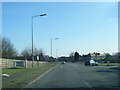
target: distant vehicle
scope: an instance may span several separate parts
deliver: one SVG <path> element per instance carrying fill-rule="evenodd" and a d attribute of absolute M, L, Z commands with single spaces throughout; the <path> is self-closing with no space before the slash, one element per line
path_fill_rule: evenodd
<path fill-rule="evenodd" d="M 65 61 L 64 61 L 62 62 L 61 63 L 61 64 L 65 64 Z"/>
<path fill-rule="evenodd" d="M 97 62 L 93 60 L 86 60 L 85 62 L 85 66 L 89 65 L 90 66 L 98 66 L 98 62 Z"/>
<path fill-rule="evenodd" d="M 90 60 L 86 60 L 85 62 L 85 66 L 89 65 L 90 67 Z"/>
<path fill-rule="evenodd" d="M 98 62 L 94 61 L 95 60 L 90 60 L 90 65 L 93 66 L 98 66 Z"/>

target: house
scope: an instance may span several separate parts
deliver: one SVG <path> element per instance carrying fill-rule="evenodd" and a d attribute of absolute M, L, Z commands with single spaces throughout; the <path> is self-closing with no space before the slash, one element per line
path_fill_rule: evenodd
<path fill-rule="evenodd" d="M 99 61 L 97 60 L 101 60 L 105 59 L 106 55 L 104 54 L 93 52 L 94 53 L 90 53 L 91 57 L 91 59 L 95 60 Z"/>

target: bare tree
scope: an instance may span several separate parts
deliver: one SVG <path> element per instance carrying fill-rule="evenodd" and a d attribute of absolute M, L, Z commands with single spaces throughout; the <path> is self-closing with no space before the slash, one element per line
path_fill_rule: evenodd
<path fill-rule="evenodd" d="M 74 52 L 71 52 L 69 56 L 70 57 L 74 57 Z"/>
<path fill-rule="evenodd" d="M 2 54 L 2 58 L 15 58 L 13 57 L 17 56 L 18 53 L 14 46 L 10 41 L 8 38 L 2 38 L 2 48 L 1 46 Z"/>
<path fill-rule="evenodd" d="M 32 51 L 31 48 L 27 47 L 21 52 L 21 56 L 26 59 L 31 59 L 32 55 Z M 37 57 L 35 56 L 39 56 L 39 58 L 43 56 L 44 55 L 44 51 L 42 49 L 38 49 L 35 47 L 33 51 L 34 56 Z M 37 58 L 35 58 L 35 59 L 36 59 Z"/>
<path fill-rule="evenodd" d="M 40 49 L 34 48 L 34 55 L 41 55 L 41 53 L 44 54 L 46 53 L 42 50 L 44 49 Z"/>
<path fill-rule="evenodd" d="M 74 62 L 74 52 L 71 52 L 69 56 L 69 60 L 70 62 Z"/>
<path fill-rule="evenodd" d="M 24 49 L 21 53 L 22 56 L 26 58 L 29 57 L 33 56 L 32 55 L 31 49 L 27 47 L 27 48 Z"/>

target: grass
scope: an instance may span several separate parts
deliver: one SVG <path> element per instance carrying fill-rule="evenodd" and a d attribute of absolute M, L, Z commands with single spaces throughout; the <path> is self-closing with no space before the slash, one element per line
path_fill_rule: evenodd
<path fill-rule="evenodd" d="M 29 72 L 18 77 L 13 78 L 5 82 L 3 82 L 3 88 L 19 88 L 23 87 L 28 84 L 28 83 L 32 81 L 47 71 L 51 68 L 55 66 L 57 64 L 55 63 L 47 63 L 45 64 L 44 64 L 40 66 L 41 68 L 42 69 L 37 69 L 31 72 Z M 7 71 L 12 72 L 13 75 L 13 72 L 15 72 L 15 71 L 9 71 L 9 70 Z M 16 71 L 16 72 L 18 72 L 23 71 L 19 69 L 21 71 Z M 37 68 L 36 66 L 35 68 Z M 11 68 L 10 70 L 12 70 Z M 22 70 L 24 71 L 24 69 Z"/>
<path fill-rule="evenodd" d="M 119 71 L 120 71 L 120 67 L 113 67 L 109 69 L 115 69 Z"/>
<path fill-rule="evenodd" d="M 42 64 L 38 66 L 34 66 L 34 68 L 30 67 L 26 68 L 3 68 L 2 71 L 3 74 L 7 74 L 12 75 L 17 73 L 26 71 L 40 67 L 44 66 L 44 64 Z"/>
<path fill-rule="evenodd" d="M 110 64 L 104 63 L 100 63 L 97 65 L 107 66 L 108 65 L 112 66 L 116 66 L 120 65 L 120 63 L 108 63 Z"/>
<path fill-rule="evenodd" d="M 2 69 L 2 73 L 5 74 L 9 74 L 10 75 L 14 74 L 25 71 L 30 70 L 30 68 L 25 69 L 27 68 L 22 68 L 10 69 L 7 68 L 5 69 L 6 68 Z"/>

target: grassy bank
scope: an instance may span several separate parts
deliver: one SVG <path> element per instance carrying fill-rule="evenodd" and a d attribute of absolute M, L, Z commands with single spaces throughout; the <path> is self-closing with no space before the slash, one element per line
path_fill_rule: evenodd
<path fill-rule="evenodd" d="M 11 75 L 14 74 L 16 74 L 22 72 L 26 72 L 28 73 L 24 73 L 24 74 L 17 77 L 15 77 L 9 80 L 2 83 L 3 88 L 19 88 L 23 87 L 38 77 L 47 71 L 51 68 L 57 65 L 57 63 L 47 63 L 43 64 L 39 66 L 32 68 L 30 68 L 24 69 L 26 68 L 20 69 L 3 69 L 3 72 L 6 73 L 6 72 Z M 27 71 L 31 70 L 30 72 Z M 33 70 L 31 69 L 35 69 Z"/>
<path fill-rule="evenodd" d="M 16 74 L 22 72 L 28 71 L 39 67 L 44 67 L 42 66 L 46 65 L 46 63 L 44 64 L 42 64 L 38 66 L 34 66 L 34 68 L 30 67 L 26 68 L 3 68 L 2 71 L 3 74 L 7 74 L 11 75 Z"/>
<path fill-rule="evenodd" d="M 110 64 L 106 63 L 100 63 L 97 65 L 107 66 L 108 65 L 112 66 L 116 66 L 120 65 L 120 63 L 108 63 Z"/>

